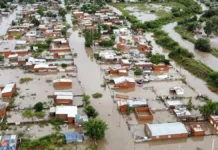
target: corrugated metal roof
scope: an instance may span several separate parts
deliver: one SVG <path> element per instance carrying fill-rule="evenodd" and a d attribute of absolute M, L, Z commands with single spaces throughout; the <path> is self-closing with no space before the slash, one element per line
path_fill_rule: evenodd
<path fill-rule="evenodd" d="M 153 136 L 157 136 L 168 135 L 179 134 L 188 133 L 184 125 L 185 124 L 183 124 L 179 122 L 174 122 L 176 123 L 170 123 L 154 124 L 147 124 L 148 128 L 150 129 L 152 137 Z"/>

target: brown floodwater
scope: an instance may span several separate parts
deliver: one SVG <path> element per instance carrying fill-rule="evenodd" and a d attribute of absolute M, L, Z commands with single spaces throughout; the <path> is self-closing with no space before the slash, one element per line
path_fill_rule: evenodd
<path fill-rule="evenodd" d="M 207 150 L 211 149 L 212 142 L 214 137 L 215 143 L 214 148 L 218 148 L 218 138 L 214 136 L 201 137 L 197 137 L 185 139 L 171 140 L 148 142 L 138 144 L 134 144 L 131 132 L 128 130 L 125 118 L 121 117 L 123 116 L 118 113 L 116 106 L 112 100 L 110 90 L 107 88 L 103 88 L 99 85 L 103 84 L 103 73 L 101 70 L 101 66 L 95 62 L 90 55 L 90 50 L 86 50 L 84 43 L 85 41 L 83 37 L 78 37 L 78 31 L 73 31 L 69 39 L 70 45 L 74 52 L 78 53 L 78 57 L 74 59 L 78 69 L 78 78 L 81 82 L 81 84 L 84 88 L 86 94 L 90 95 L 96 92 L 99 92 L 103 94 L 103 97 L 99 99 L 91 99 L 92 105 L 96 108 L 99 113 L 99 117 L 108 123 L 108 130 L 106 131 L 106 135 L 105 140 L 98 141 L 98 149 L 101 150 L 143 150 L 147 149 L 152 150 L 161 150 L 159 149 L 168 150 L 177 150 L 183 149 L 192 150 L 196 150 L 197 147 L 202 148 L 202 150 Z M 195 77 L 183 69 L 182 72 L 188 73 L 187 75 L 191 77 L 187 79 L 190 82 L 195 82 Z M 200 87 L 202 86 L 206 87 L 203 82 L 198 82 L 199 79 L 196 79 L 196 81 Z M 146 95 L 146 91 L 144 94 Z"/>
<path fill-rule="evenodd" d="M 218 71 L 218 58 L 209 53 L 205 53 L 195 49 L 195 48 L 194 44 L 188 41 L 183 39 L 180 34 L 177 33 L 174 29 L 177 25 L 177 23 L 175 22 L 173 23 L 171 23 L 164 26 L 163 27 L 162 29 L 166 32 L 167 32 L 170 37 L 175 41 L 177 41 L 180 45 L 188 50 L 193 53 L 196 59 L 202 62 L 213 69 L 213 70 Z"/>
<path fill-rule="evenodd" d="M 131 132 L 128 130 L 127 125 L 124 118 L 118 113 L 116 106 L 113 101 L 110 95 L 110 90 L 107 88 L 101 88 L 100 84 L 103 84 L 103 72 L 101 72 L 100 65 L 96 64 L 95 60 L 92 60 L 90 56 L 84 46 L 84 38 L 78 36 L 78 31 L 73 31 L 69 39 L 71 48 L 73 48 L 74 52 L 78 53 L 78 57 L 74 59 L 78 69 L 78 78 L 81 82 L 82 86 L 83 86 L 86 93 L 90 95 L 96 92 L 99 92 L 103 94 L 103 97 L 99 99 L 91 99 L 92 105 L 96 108 L 99 113 L 99 118 L 105 120 L 108 124 L 108 129 L 106 132 L 106 136 L 105 140 L 98 142 L 98 150 L 134 150 L 132 149 L 141 150 L 147 149 L 154 150 L 158 150 L 162 149 L 169 150 L 177 150 L 181 145 L 181 149 L 196 150 L 197 147 L 202 148 L 202 150 L 207 150 L 211 149 L 212 139 L 213 137 L 207 136 L 209 137 L 197 137 L 185 139 L 171 140 L 151 142 L 147 142 L 138 144 L 134 144 Z M 218 147 L 218 138 L 214 136 L 215 140 L 215 147 Z M 192 77 L 194 76 L 188 74 Z M 146 95 L 146 91 L 144 94 Z"/>
<path fill-rule="evenodd" d="M 12 21 L 16 19 L 16 13 L 20 11 L 22 8 L 19 4 L 18 6 L 11 14 L 10 13 L 8 17 L 2 17 L 2 19 L 0 21 L 0 36 L 1 36 L 7 33 L 7 31 L 10 26 L 12 22 Z"/>

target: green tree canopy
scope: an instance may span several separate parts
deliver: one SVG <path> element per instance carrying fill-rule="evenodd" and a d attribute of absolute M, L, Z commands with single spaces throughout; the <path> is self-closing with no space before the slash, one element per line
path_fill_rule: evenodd
<path fill-rule="evenodd" d="M 209 41 L 201 38 L 197 40 L 195 44 L 195 48 L 201 51 L 206 52 L 210 52 L 211 50 L 210 44 Z"/>
<path fill-rule="evenodd" d="M 106 130 L 108 126 L 104 121 L 98 119 L 90 118 L 92 119 L 88 119 L 90 120 L 84 124 L 84 128 L 85 134 L 86 135 L 95 140 L 103 139 L 105 136 L 105 130 Z"/>
<path fill-rule="evenodd" d="M 33 108 L 34 108 L 36 112 L 41 112 L 43 109 L 43 103 L 41 102 L 39 102 L 35 104 Z"/>
<path fill-rule="evenodd" d="M 98 113 L 93 106 L 89 105 L 84 108 L 84 112 L 86 113 L 89 118 L 96 118 L 98 115 Z"/>

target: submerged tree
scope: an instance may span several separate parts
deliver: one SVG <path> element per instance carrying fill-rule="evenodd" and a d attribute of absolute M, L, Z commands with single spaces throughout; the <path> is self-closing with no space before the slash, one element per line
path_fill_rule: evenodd
<path fill-rule="evenodd" d="M 92 119 L 88 119 L 90 120 L 84 124 L 84 128 L 85 134 L 86 135 L 93 139 L 93 140 L 97 140 L 102 139 L 105 137 L 105 130 L 106 130 L 108 126 L 103 120 L 96 119 L 90 118 Z"/>

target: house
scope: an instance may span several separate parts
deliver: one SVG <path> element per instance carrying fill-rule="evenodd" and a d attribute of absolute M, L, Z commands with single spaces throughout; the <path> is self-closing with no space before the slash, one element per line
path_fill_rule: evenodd
<path fill-rule="evenodd" d="M 12 150 L 16 150 L 17 148 L 18 139 L 17 135 L 3 135 L 1 136 L 0 137 L 0 149 L 3 150 L 8 150 L 6 149 Z"/>
<path fill-rule="evenodd" d="M 152 140 L 161 140 L 170 139 L 183 138 L 187 138 L 188 136 L 188 132 L 185 127 L 183 123 L 179 122 L 175 122 L 173 123 L 169 123 L 151 124 L 145 124 L 145 127 L 144 127 L 146 135 Z"/>
<path fill-rule="evenodd" d="M 77 19 L 82 17 L 84 13 L 82 12 L 73 12 L 74 19 L 75 17 Z"/>
<path fill-rule="evenodd" d="M 7 84 L 0 88 L 1 90 L 1 96 L 4 98 L 11 98 L 16 91 L 16 84 L 14 83 L 9 83 L 11 84 Z"/>
<path fill-rule="evenodd" d="M 153 120 L 153 115 L 149 107 L 137 107 L 134 109 L 137 119 L 140 121 L 144 121 Z"/>
<path fill-rule="evenodd" d="M 204 136 L 205 135 L 205 131 L 204 130 L 200 124 L 192 124 L 191 126 L 190 124 L 190 129 L 192 134 L 195 136 Z"/>
<path fill-rule="evenodd" d="M 156 64 L 158 65 L 154 64 L 153 63 L 153 67 L 152 65 L 154 71 L 168 71 L 169 70 L 169 66 L 168 66 L 164 64 Z"/>
<path fill-rule="evenodd" d="M 209 121 L 212 125 L 214 129 L 214 133 L 217 134 L 218 134 L 218 116 L 212 115 L 209 117 Z"/>
<path fill-rule="evenodd" d="M 168 107 L 166 108 L 172 109 L 179 108 L 184 105 L 182 101 L 180 100 L 166 100 L 164 101 L 166 106 Z"/>
<path fill-rule="evenodd" d="M 142 41 L 139 41 L 137 48 L 139 51 L 146 53 L 150 52 L 150 48 L 147 43 L 147 42 L 140 40 Z"/>
<path fill-rule="evenodd" d="M 57 66 L 49 66 L 49 64 L 41 63 L 40 64 L 36 64 L 33 69 L 34 69 L 35 72 L 57 72 L 58 71 Z"/>
<path fill-rule="evenodd" d="M 117 101 L 118 110 L 121 112 L 126 112 L 128 107 L 134 108 L 141 107 L 146 107 L 148 106 L 147 101 L 146 99 L 139 99 L 133 98 L 135 99 L 121 100 Z M 123 98 L 122 96 L 121 98 Z"/>
<path fill-rule="evenodd" d="M 122 88 L 120 89 L 124 88 L 123 89 L 131 88 L 135 88 L 135 86 L 136 84 L 134 79 L 132 78 L 127 77 L 123 76 L 122 77 L 114 78 L 113 80 L 116 88 Z"/>
<path fill-rule="evenodd" d="M 54 113 L 55 117 L 56 117 L 61 119 L 69 123 L 74 123 L 74 120 L 76 116 L 78 113 L 78 111 L 77 106 L 58 106 L 54 107 L 51 107 L 50 110 L 50 115 L 53 115 Z"/>
<path fill-rule="evenodd" d="M 112 66 L 114 67 L 109 67 L 109 72 L 110 74 L 114 74 L 122 76 L 128 76 L 128 68 L 124 67 L 116 66 Z"/>
<path fill-rule="evenodd" d="M 115 53 L 112 51 L 102 51 L 99 53 L 99 57 L 103 60 L 108 61 L 114 61 L 115 59 L 116 53 Z"/>
<path fill-rule="evenodd" d="M 55 89 L 56 88 L 72 88 L 72 80 L 70 79 L 58 79 L 53 81 Z"/>
<path fill-rule="evenodd" d="M 9 62 L 18 62 L 18 54 L 12 54 L 8 56 Z"/>
<path fill-rule="evenodd" d="M 121 65 L 123 66 L 130 67 L 131 64 L 128 59 L 121 59 Z"/>
<path fill-rule="evenodd" d="M 15 48 L 16 42 L 13 40 L 0 40 L 0 54 L 6 57 L 7 57 L 12 53 L 11 50 L 12 52 Z"/>
<path fill-rule="evenodd" d="M 65 38 L 62 38 L 58 39 L 53 40 L 52 44 L 51 42 L 50 51 L 53 52 L 57 53 L 62 52 L 69 52 L 70 50 L 70 48 L 68 40 L 64 39 Z"/>
<path fill-rule="evenodd" d="M 4 104 L 0 104 L 0 117 L 4 117 L 6 114 L 6 105 Z"/>
<path fill-rule="evenodd" d="M 136 69 L 142 69 L 146 68 L 154 66 L 152 65 L 154 64 L 150 62 L 146 62 L 140 61 L 138 63 L 137 61 L 134 65 Z"/>
<path fill-rule="evenodd" d="M 73 93 L 72 92 L 64 91 L 62 92 L 54 92 L 54 101 L 56 105 L 72 105 L 73 101 Z"/>

